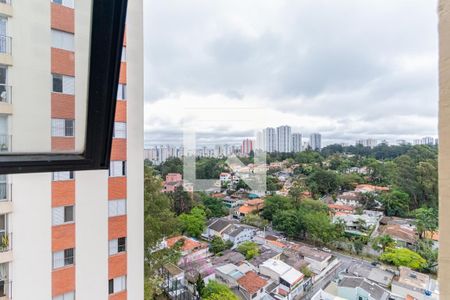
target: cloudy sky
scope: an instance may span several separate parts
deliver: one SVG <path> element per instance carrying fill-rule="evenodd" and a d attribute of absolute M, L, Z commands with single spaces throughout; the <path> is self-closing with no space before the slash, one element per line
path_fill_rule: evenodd
<path fill-rule="evenodd" d="M 321 132 L 326 143 L 337 142 L 351 142 L 359 138 L 370 138 L 394 140 L 437 135 L 437 20 L 435 0 L 183 0 L 145 0 L 145 98 L 145 145 L 181 143 L 183 128 L 195 129 L 200 143 L 215 143 L 238 142 L 243 138 L 255 136 L 255 130 L 268 126 L 289 125 L 306 136 L 313 132 Z"/>

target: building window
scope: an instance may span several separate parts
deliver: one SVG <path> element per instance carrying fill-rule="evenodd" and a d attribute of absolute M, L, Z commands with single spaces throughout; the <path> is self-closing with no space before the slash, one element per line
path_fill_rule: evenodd
<path fill-rule="evenodd" d="M 125 252 L 126 250 L 126 237 L 120 237 L 122 238 L 114 239 L 109 241 L 109 255 L 113 255 L 117 254 L 121 252 Z"/>
<path fill-rule="evenodd" d="M 126 276 L 120 276 L 122 277 L 117 277 L 109 280 L 109 294 L 112 294 L 120 292 L 126 290 Z"/>
<path fill-rule="evenodd" d="M 57 119 L 53 119 L 51 120 L 52 124 L 52 136 L 55 137 L 73 137 L 74 135 L 74 120 Z"/>
<path fill-rule="evenodd" d="M 59 93 L 67 94 L 70 95 L 74 95 L 75 93 L 75 78 L 71 76 L 62 75 L 58 74 L 52 74 L 52 92 Z"/>
<path fill-rule="evenodd" d="M 119 100 L 126 100 L 126 85 L 124 84 L 120 84 L 118 85 L 117 98 Z"/>
<path fill-rule="evenodd" d="M 126 213 L 126 200 L 124 199 L 120 199 L 122 200 L 112 200 L 108 201 L 108 215 L 109 217 L 113 217 L 123 215 L 127 214 Z"/>
<path fill-rule="evenodd" d="M 52 0 L 53 3 L 62 5 L 66 7 L 73 8 L 74 8 L 74 0 Z"/>
<path fill-rule="evenodd" d="M 111 161 L 110 163 L 109 176 L 112 177 L 118 177 L 125 176 L 126 174 L 126 161 Z"/>
<path fill-rule="evenodd" d="M 8 80 L 8 68 L 5 66 L 1 66 L 0 64 L 0 102 L 10 102 L 10 91 L 8 85 L 7 86 Z M 1 40 L 0 43 L 1 45 Z"/>
<path fill-rule="evenodd" d="M 55 181 L 60 181 L 73 180 L 74 178 L 74 172 L 72 171 L 64 171 L 60 172 L 53 172 L 52 175 L 52 180 Z"/>
<path fill-rule="evenodd" d="M 122 62 L 126 62 L 126 47 L 122 47 L 122 53 L 121 60 Z"/>
<path fill-rule="evenodd" d="M 114 128 L 113 137 L 116 138 L 126 138 L 126 132 L 127 128 L 126 123 L 122 122 L 115 122 L 114 124 Z"/>
<path fill-rule="evenodd" d="M 72 265 L 74 264 L 74 248 L 69 248 L 71 249 L 66 249 L 62 251 L 53 252 L 53 269 L 61 268 L 62 267 Z"/>
<path fill-rule="evenodd" d="M 52 208 L 52 225 L 56 226 L 68 223 L 74 222 L 74 206 L 72 205 L 70 206 L 64 206 L 56 207 Z"/>
<path fill-rule="evenodd" d="M 56 296 L 51 299 L 53 300 L 75 300 L 75 293 L 73 290 L 72 292 L 68 292 L 61 295 Z"/>
<path fill-rule="evenodd" d="M 73 51 L 75 50 L 74 45 L 74 34 L 62 31 L 52 29 L 51 31 L 52 37 L 52 47 L 69 51 Z"/>

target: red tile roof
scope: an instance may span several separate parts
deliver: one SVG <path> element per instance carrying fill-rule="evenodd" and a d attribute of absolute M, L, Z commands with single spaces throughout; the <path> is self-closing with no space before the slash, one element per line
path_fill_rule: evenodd
<path fill-rule="evenodd" d="M 262 288 L 267 285 L 267 280 L 266 280 L 259 276 L 253 271 L 249 271 L 242 277 L 237 280 L 238 284 L 243 288 L 250 294 L 253 294 L 257 292 Z"/>
<path fill-rule="evenodd" d="M 168 247 L 170 248 L 174 246 L 178 241 L 183 240 L 183 245 L 181 248 L 182 251 L 191 251 L 197 249 L 201 249 L 209 247 L 206 243 L 200 242 L 190 238 L 183 236 L 176 236 L 174 237 L 168 238 L 166 241 Z"/>

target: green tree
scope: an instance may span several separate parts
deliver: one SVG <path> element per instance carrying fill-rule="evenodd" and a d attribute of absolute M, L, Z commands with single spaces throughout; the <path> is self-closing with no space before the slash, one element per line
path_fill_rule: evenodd
<path fill-rule="evenodd" d="M 297 236 L 299 233 L 299 226 L 298 213 L 295 209 L 292 209 L 288 210 L 281 210 L 277 212 L 274 216 L 273 221 L 273 225 L 275 229 L 281 231 L 291 238 Z"/>
<path fill-rule="evenodd" d="M 230 241 L 225 242 L 223 239 L 217 236 L 215 236 L 211 241 L 209 249 L 212 253 L 216 254 L 221 252 L 227 249 L 230 249 L 233 245 L 234 244 Z"/>
<path fill-rule="evenodd" d="M 190 236 L 196 237 L 200 237 L 201 233 L 202 233 L 206 223 L 206 217 L 205 213 L 203 209 L 199 207 L 194 207 L 189 214 L 185 213 L 181 214 L 178 218 L 180 222 L 180 225 L 182 232 Z"/>
<path fill-rule="evenodd" d="M 245 241 L 247 242 L 244 242 L 237 247 L 237 251 L 244 255 L 245 256 L 247 260 L 249 260 L 258 255 L 259 255 L 259 248 L 257 244 L 253 242 L 249 241 Z"/>
<path fill-rule="evenodd" d="M 173 211 L 178 215 L 189 212 L 192 208 L 193 206 L 193 202 L 192 197 L 188 192 L 184 190 L 182 186 L 178 186 L 175 190 L 174 192 L 169 193 L 169 197 L 171 197 L 172 201 L 172 203 Z"/>
<path fill-rule="evenodd" d="M 417 244 L 417 248 L 416 250 L 419 255 L 423 257 L 426 261 L 426 265 L 423 269 L 423 271 L 428 272 L 435 272 L 438 261 L 438 249 L 433 247 L 433 242 L 430 240 L 419 240 Z"/>
<path fill-rule="evenodd" d="M 432 208 L 429 208 L 424 207 L 417 209 L 414 211 L 415 221 L 416 228 L 420 239 L 424 239 L 424 233 L 428 231 L 432 234 L 433 233 L 437 230 L 438 226 L 438 214 L 436 209 Z"/>
<path fill-rule="evenodd" d="M 392 239 L 392 237 L 388 235 L 381 235 L 377 237 L 372 241 L 372 248 L 377 251 L 378 251 L 382 250 L 383 252 L 387 250 L 385 249 L 397 247 L 396 246 L 396 243 L 394 239 Z"/>
<path fill-rule="evenodd" d="M 229 287 L 224 284 L 221 284 L 216 281 L 212 280 L 211 279 L 203 290 L 202 297 L 202 299 L 209 300 L 239 300 L 239 298 L 233 293 Z"/>
<path fill-rule="evenodd" d="M 272 221 L 274 214 L 281 210 L 287 210 L 293 208 L 292 201 L 290 198 L 282 196 L 274 195 L 275 196 L 270 196 L 265 198 L 264 203 L 264 208 L 261 214 L 263 218 L 268 219 L 266 220 Z"/>
<path fill-rule="evenodd" d="M 312 277 L 313 275 L 312 271 L 306 266 L 303 266 L 300 270 L 301 273 L 304 274 L 305 277 L 308 278 Z"/>
<path fill-rule="evenodd" d="M 409 198 L 408 194 L 398 189 L 394 189 L 388 193 L 383 194 L 381 200 L 385 210 L 385 214 L 388 216 L 406 216 L 409 211 Z"/>
<path fill-rule="evenodd" d="M 203 280 L 201 275 L 199 273 L 196 281 L 195 286 L 196 291 L 199 296 L 203 294 L 204 293 L 205 285 L 204 280 Z"/>
<path fill-rule="evenodd" d="M 228 215 L 229 211 L 227 207 L 223 204 L 223 199 L 211 197 L 207 195 L 202 195 L 200 196 L 201 200 L 200 200 L 205 207 L 205 209 L 206 215 L 208 219 L 215 217 L 220 217 Z"/>
<path fill-rule="evenodd" d="M 327 171 L 322 169 L 319 169 L 310 175 L 306 180 L 306 184 L 309 189 L 315 197 L 317 196 L 321 196 L 329 194 L 332 194 L 337 192 L 339 188 L 339 181 L 338 176 L 335 172 L 331 171 Z"/>
<path fill-rule="evenodd" d="M 170 158 L 169 158 L 161 164 L 158 168 L 163 179 L 165 179 L 166 175 L 169 173 L 176 173 L 183 174 L 183 162 L 180 158 L 172 157 Z"/>
<path fill-rule="evenodd" d="M 427 263 L 425 259 L 417 253 L 409 249 L 405 248 L 390 248 L 380 256 L 380 260 L 384 262 L 392 264 L 396 266 L 405 266 L 416 270 L 420 270 L 426 267 Z"/>
<path fill-rule="evenodd" d="M 145 269 L 145 299 L 151 299 L 163 292 L 160 287 L 163 280 L 159 274 L 160 268 L 167 263 L 176 263 L 180 257 L 180 253 L 175 249 L 165 249 L 157 251 L 159 245 L 163 238 L 177 233 L 179 227 L 179 223 L 175 215 L 171 210 L 171 202 L 169 197 L 165 194 L 161 192 L 161 179 L 155 175 L 154 169 L 150 167 L 144 167 L 144 247 L 148 250 L 144 252 L 145 258 L 144 271 Z"/>
<path fill-rule="evenodd" d="M 243 223 L 248 225 L 257 227 L 261 229 L 262 229 L 270 223 L 268 221 L 257 214 L 248 214 L 240 221 Z"/>
<path fill-rule="evenodd" d="M 266 179 L 266 187 L 267 191 L 271 191 L 272 192 L 280 190 L 282 187 L 283 186 L 276 177 L 272 176 L 268 176 Z"/>

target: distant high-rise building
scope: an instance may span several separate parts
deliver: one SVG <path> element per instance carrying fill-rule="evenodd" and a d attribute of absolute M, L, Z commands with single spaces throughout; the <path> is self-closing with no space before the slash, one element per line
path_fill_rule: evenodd
<path fill-rule="evenodd" d="M 244 139 L 242 143 L 242 149 L 241 147 L 242 154 L 248 155 L 253 149 L 253 140 L 249 139 Z"/>
<path fill-rule="evenodd" d="M 321 145 L 321 134 L 317 133 L 314 133 L 310 135 L 310 139 L 309 143 L 312 150 L 321 150 L 322 146 Z"/>
<path fill-rule="evenodd" d="M 364 147 L 368 147 L 372 148 L 376 146 L 377 146 L 378 142 L 376 139 L 360 139 L 362 140 L 357 140 L 355 143 L 356 145 L 360 145 Z"/>
<path fill-rule="evenodd" d="M 292 136 L 292 151 L 294 152 L 298 152 L 302 151 L 302 134 L 298 133 L 293 133 Z"/>
<path fill-rule="evenodd" d="M 271 127 L 264 129 L 263 132 L 264 149 L 262 149 L 269 153 L 270 153 L 278 151 L 277 144 L 277 137 L 275 128 L 269 128 Z"/>
<path fill-rule="evenodd" d="M 264 135 L 262 131 L 258 131 L 256 134 L 256 141 L 254 146 L 256 150 L 265 150 L 265 148 Z"/>
<path fill-rule="evenodd" d="M 291 128 L 290 126 L 279 126 L 281 127 L 277 127 L 277 151 L 280 152 L 285 153 L 290 152 L 292 151 L 291 147 L 292 143 L 292 139 Z"/>
<path fill-rule="evenodd" d="M 420 139 L 414 139 L 413 141 L 413 145 L 421 145 L 422 144 L 422 140 Z"/>
<path fill-rule="evenodd" d="M 433 137 L 423 137 L 421 140 L 421 144 L 426 145 L 434 145 L 435 141 Z"/>
<path fill-rule="evenodd" d="M 397 145 L 406 145 L 407 143 L 407 141 L 403 139 L 400 139 L 396 141 Z"/>

